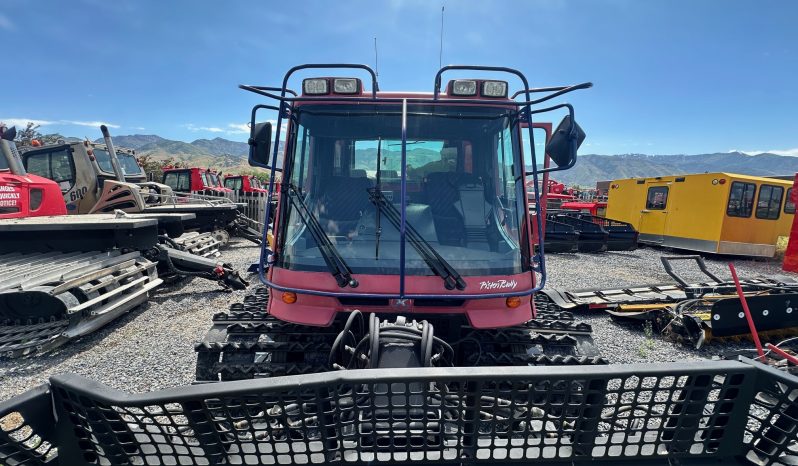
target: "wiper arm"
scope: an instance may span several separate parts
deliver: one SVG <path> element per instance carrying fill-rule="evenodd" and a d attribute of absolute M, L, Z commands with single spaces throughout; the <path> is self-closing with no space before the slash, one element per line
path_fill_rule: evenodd
<path fill-rule="evenodd" d="M 406 238 L 434 273 L 443 279 L 445 288 L 449 290 L 457 289 L 462 290 L 466 289 L 466 284 L 459 273 L 441 256 L 432 247 L 415 229 L 411 224 L 405 222 L 406 230 Z M 384 213 L 386 218 L 392 223 L 394 227 L 400 230 L 401 220 L 401 215 L 394 205 L 383 196 L 382 192 L 374 188 L 368 188 L 369 199 L 378 209 Z"/>
<path fill-rule="evenodd" d="M 352 272 L 348 265 L 323 230 L 316 217 L 312 214 L 296 189 L 293 185 L 289 185 L 289 198 L 317 244 L 324 260 L 328 268 L 335 279 L 339 287 L 343 288 L 347 286 L 355 288 L 359 285 L 358 281 L 352 277 Z"/>

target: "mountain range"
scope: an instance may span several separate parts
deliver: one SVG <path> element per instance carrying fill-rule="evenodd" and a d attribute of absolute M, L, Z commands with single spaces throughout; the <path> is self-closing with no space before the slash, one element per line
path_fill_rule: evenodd
<path fill-rule="evenodd" d="M 750 155 L 739 152 L 721 152 L 708 154 L 688 155 L 662 155 L 628 154 L 610 155 L 588 154 L 580 155 L 576 166 L 569 170 L 552 174 L 552 178 L 569 185 L 594 186 L 596 181 L 635 177 L 643 177 L 724 171 L 734 173 L 763 176 L 792 175 L 798 172 L 798 157 L 782 156 L 769 153 Z M 189 142 L 166 139 L 157 135 L 136 135 L 114 136 L 116 146 L 135 149 L 139 155 L 146 155 L 156 159 L 172 159 L 199 166 L 210 166 L 227 169 L 243 168 L 247 166 L 248 143 L 228 140 L 220 137 L 212 139 L 199 139 Z M 408 153 L 424 161 L 429 154 Z M 282 140 L 279 151 L 283 150 Z"/>
<path fill-rule="evenodd" d="M 595 181 L 637 177 L 647 177 L 712 172 L 723 172 L 761 176 L 795 175 L 798 170 L 798 157 L 782 156 L 770 153 L 751 155 L 739 152 L 726 152 L 694 155 L 653 155 L 637 154 L 603 155 L 591 154 L 579 155 L 576 165 L 572 169 L 552 174 L 552 178 L 569 185 L 595 186 Z"/>

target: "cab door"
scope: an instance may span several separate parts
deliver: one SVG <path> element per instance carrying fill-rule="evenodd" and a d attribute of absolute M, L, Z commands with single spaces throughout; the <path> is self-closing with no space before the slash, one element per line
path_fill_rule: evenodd
<path fill-rule="evenodd" d="M 658 182 L 647 183 L 643 208 L 640 212 L 640 219 L 639 226 L 640 240 L 651 243 L 662 244 L 664 241 L 664 234 L 667 223 L 668 213 L 668 201 L 670 196 L 671 182 L 658 181 Z"/>

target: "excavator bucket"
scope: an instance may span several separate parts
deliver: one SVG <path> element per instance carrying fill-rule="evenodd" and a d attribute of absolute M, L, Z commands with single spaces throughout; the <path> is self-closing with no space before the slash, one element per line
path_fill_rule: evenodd
<path fill-rule="evenodd" d="M 609 464 L 738 464 L 765 465 L 794 464 L 798 459 L 798 377 L 748 360 L 636 365 L 536 367 L 416 368 L 354 370 L 182 387 L 144 394 L 126 394 L 77 375 L 54 376 L 47 384 L 0 404 L 0 462 L 4 464 L 183 464 L 395 464 L 586 464 L 604 460 Z"/>

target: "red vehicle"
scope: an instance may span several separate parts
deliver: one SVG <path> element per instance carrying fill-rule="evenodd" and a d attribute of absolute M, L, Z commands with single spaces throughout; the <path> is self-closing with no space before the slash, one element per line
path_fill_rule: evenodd
<path fill-rule="evenodd" d="M 27 173 L 13 144 L 2 144 L 3 154 L 0 154 L 0 219 L 21 218 L 39 216 L 67 215 L 66 208 L 59 185 L 50 179 Z M 0 127 L 0 138 L 12 142 L 16 134 L 16 129 L 4 130 Z"/>
<path fill-rule="evenodd" d="M 357 78 L 311 78 L 303 81 L 303 93 L 292 104 L 284 161 L 268 151 L 281 143 L 271 140 L 271 123 L 252 123 L 250 164 L 271 169 L 270 179 L 274 180 L 278 165 L 283 167 L 280 193 L 273 224 L 274 246 L 262 253 L 262 263 L 268 259 L 268 269 L 261 268 L 261 278 L 270 290 L 265 312 L 273 319 L 301 325 L 297 330 L 281 324 L 262 328 L 267 334 L 257 341 L 296 341 L 298 350 L 311 338 L 328 338 L 331 345 L 339 328 L 359 315 L 386 315 L 391 328 L 415 320 L 433 323 L 440 341 L 458 341 L 450 360 L 455 365 L 493 364 L 534 344 L 523 335 L 515 346 L 498 348 L 493 339 L 510 331 L 530 336 L 524 325 L 536 315 L 531 297 L 544 283 L 536 278 L 532 263 L 545 267 L 532 234 L 532 224 L 541 225 L 541 216 L 528 211 L 523 177 L 520 146 L 522 126 L 530 124 L 517 111 L 525 105 L 508 96 L 508 82 L 491 80 L 451 80 L 444 92 L 420 93 L 378 92 L 376 82 L 368 92 Z M 289 360 L 303 372 L 313 369 L 318 356 L 312 349 L 263 359 L 253 350 L 250 361 L 239 348 L 235 357 L 223 353 L 237 337 L 234 326 L 220 324 L 209 333 L 208 347 L 198 356 L 198 378 L 252 377 L 260 361 Z M 569 114 L 552 134 L 546 148 L 555 169 L 567 169 L 575 163 L 576 149 L 585 135 Z M 587 345 L 577 344 L 556 349 L 570 356 L 598 357 Z M 474 360 L 479 348 L 495 347 L 495 354 Z M 264 95 L 261 88 L 243 86 L 248 90 Z M 557 88 L 564 92 L 589 86 Z M 429 353 L 418 361 L 428 366 Z M 324 352 L 325 343 L 310 346 Z"/>
<path fill-rule="evenodd" d="M 218 184 L 218 177 L 215 181 L 211 176 L 212 172 L 206 169 L 200 168 L 168 168 L 164 170 L 163 179 L 163 183 L 172 188 L 173 192 L 184 193 L 201 194 L 215 196 L 223 196 L 228 190 Z"/>
<path fill-rule="evenodd" d="M 220 173 L 216 173 L 209 169 L 207 169 L 205 173 L 209 183 L 214 186 L 224 194 L 231 193 L 234 191 L 227 187 L 225 187 L 222 181 Z"/>
<path fill-rule="evenodd" d="M 241 175 L 227 175 L 224 180 L 224 186 L 234 191 L 241 191 L 245 193 L 264 193 L 268 191 L 262 187 L 259 179 L 253 176 Z"/>

